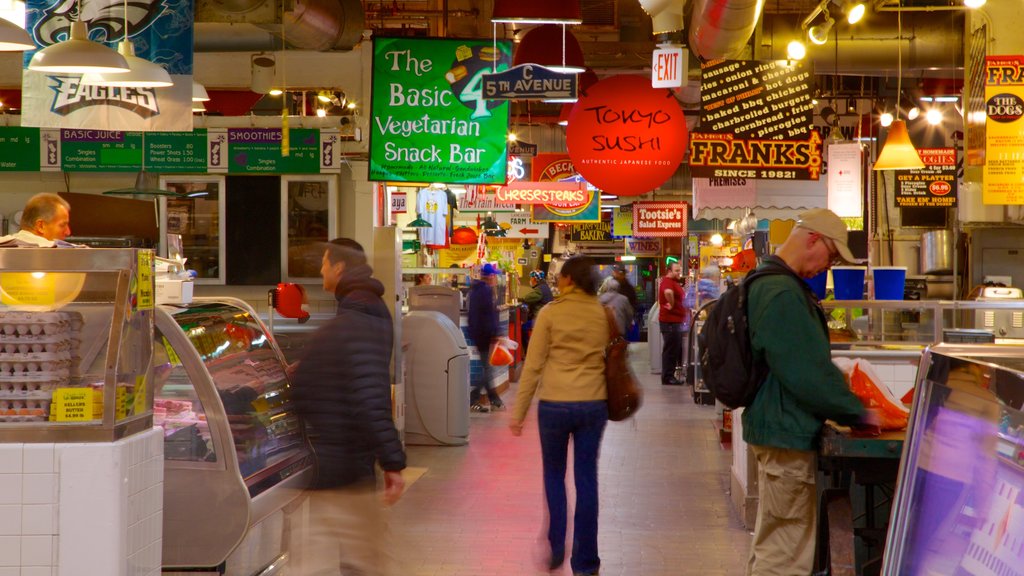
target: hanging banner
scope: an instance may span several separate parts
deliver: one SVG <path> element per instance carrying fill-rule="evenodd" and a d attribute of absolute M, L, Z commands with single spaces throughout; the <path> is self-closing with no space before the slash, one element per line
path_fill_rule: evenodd
<path fill-rule="evenodd" d="M 378 38 L 373 39 L 373 66 L 369 179 L 375 181 L 407 181 L 482 184 L 504 184 L 506 180 L 507 140 L 509 105 L 506 101 L 485 100 L 481 88 L 481 76 L 507 69 L 511 60 L 511 42 L 505 41 L 425 38 Z"/>
<path fill-rule="evenodd" d="M 819 180 L 822 168 L 821 138 L 816 131 L 811 131 L 809 139 L 803 140 L 744 140 L 735 138 L 730 134 L 692 133 L 690 143 L 690 166 L 692 176 L 710 178 L 760 179 L 785 180 Z"/>
<path fill-rule="evenodd" d="M 590 190 L 588 185 L 588 198 L 586 204 L 578 207 L 562 207 L 551 205 L 530 205 L 533 222 L 597 222 L 601 221 L 600 206 L 600 193 L 595 190 Z M 575 171 L 572 160 L 565 154 L 546 153 L 537 155 L 532 165 L 532 180 L 539 182 L 583 182 L 582 178 Z"/>
<path fill-rule="evenodd" d="M 1024 204 L 1024 161 L 1021 157 L 1021 151 L 1024 147 L 1024 56 L 988 56 L 986 60 L 985 88 L 986 116 L 985 162 L 983 180 L 983 204 Z"/>
<path fill-rule="evenodd" d="M 67 39 L 71 21 L 83 21 L 89 23 L 89 38 L 114 48 L 126 35 L 125 18 L 128 22 L 127 36 L 133 44 L 135 55 L 162 66 L 170 73 L 174 86 L 160 88 L 101 87 L 81 84 L 81 75 L 37 72 L 27 69 L 35 50 L 24 52 L 22 88 L 22 126 L 128 131 L 191 131 L 193 127 L 192 103 L 193 39 L 194 0 L 167 3 L 156 0 L 132 1 L 126 15 L 123 1 L 106 0 L 72 3 L 61 0 L 27 0 L 26 5 L 26 28 L 39 48 L 47 47 Z"/>
<path fill-rule="evenodd" d="M 572 109 L 566 134 L 566 145 L 576 171 L 588 182 L 608 194 L 631 196 L 647 193 L 659 187 L 676 171 L 686 151 L 687 131 L 683 112 L 675 98 L 666 90 L 652 88 L 649 79 L 640 76 L 618 75 L 600 81 L 589 88 Z"/>
<path fill-rule="evenodd" d="M 684 237 L 687 232 L 687 203 L 683 202 L 657 201 L 649 202 L 633 202 L 633 209 L 634 215 L 633 232 L 635 237 L 647 238 L 656 237 Z"/>
<path fill-rule="evenodd" d="M 957 201 L 956 148 L 920 148 L 917 153 L 925 164 L 925 169 L 896 171 L 896 202 L 898 207 L 956 207 Z"/>

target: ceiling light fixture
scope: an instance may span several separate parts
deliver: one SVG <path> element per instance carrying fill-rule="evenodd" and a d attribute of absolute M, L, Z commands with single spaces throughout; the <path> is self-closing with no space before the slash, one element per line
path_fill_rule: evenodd
<path fill-rule="evenodd" d="M 127 38 L 118 43 L 118 53 L 122 55 L 128 63 L 130 70 L 126 73 L 105 74 L 107 73 L 93 74 L 89 73 L 83 74 L 81 84 L 109 87 L 120 86 L 138 88 L 153 88 L 173 86 L 173 82 L 168 72 L 160 65 L 135 55 L 133 43 Z M 125 29 L 127 37 L 127 25 Z"/>
<path fill-rule="evenodd" d="M 858 2 L 849 6 L 847 10 L 847 22 L 852 25 L 858 23 L 864 16 L 866 11 L 866 7 L 864 3 Z"/>
<path fill-rule="evenodd" d="M 986 4 L 986 0 L 964 0 L 964 6 L 971 9 L 976 9 L 981 7 Z"/>
<path fill-rule="evenodd" d="M 895 119 L 892 114 L 888 112 L 883 112 L 880 116 L 879 120 L 882 127 L 889 127 Z"/>
<path fill-rule="evenodd" d="M 279 96 L 283 94 L 284 93 L 282 89 L 276 88 L 272 88 L 268 93 L 269 95 L 274 96 Z"/>
<path fill-rule="evenodd" d="M 585 65 L 583 51 L 577 39 L 564 25 L 545 24 L 529 30 L 523 37 L 516 49 L 513 60 L 513 66 L 529 63 L 541 65 L 554 71 L 564 73 L 581 73 L 585 71 Z"/>
<path fill-rule="evenodd" d="M 920 114 L 920 110 L 917 106 L 913 106 L 908 110 L 907 115 L 908 120 L 914 120 L 918 118 Z"/>
<path fill-rule="evenodd" d="M 209 96 L 207 91 L 203 85 L 194 80 L 193 79 L 192 89 L 192 93 L 191 102 L 205 102 L 210 100 L 210 96 Z"/>
<path fill-rule="evenodd" d="M 898 118 L 899 110 L 897 105 L 896 112 L 897 117 L 889 128 L 885 144 L 879 153 L 873 166 L 873 170 L 893 170 L 916 169 L 924 168 L 924 164 L 910 139 L 905 122 Z M 902 64 L 902 23 L 901 12 L 897 11 L 898 37 L 897 41 L 898 55 L 898 81 L 897 94 L 901 94 Z"/>
<path fill-rule="evenodd" d="M 37 48 L 31 37 L 25 29 L 18 25 L 0 17 L 0 51 L 20 51 L 31 50 Z"/>
<path fill-rule="evenodd" d="M 792 40 L 787 46 L 787 56 L 789 60 L 802 60 L 806 55 L 806 47 L 800 40 Z"/>
<path fill-rule="evenodd" d="M 29 64 L 29 69 L 39 72 L 73 74 L 96 73 L 112 74 L 127 73 L 131 70 L 126 59 L 116 51 L 102 44 L 89 40 L 87 23 L 80 21 L 71 22 L 69 38 L 36 51 Z"/>
<path fill-rule="evenodd" d="M 827 42 L 829 34 L 835 22 L 826 9 L 824 13 L 826 17 L 825 21 L 819 25 L 814 25 L 809 27 L 807 33 L 808 39 L 813 43 L 817 45 L 823 45 Z"/>
<path fill-rule="evenodd" d="M 492 23 L 535 24 L 581 24 L 583 19 L 579 0 L 495 0 L 491 19 Z"/>
<path fill-rule="evenodd" d="M 937 108 L 931 108 L 925 113 L 926 120 L 929 125 L 936 126 L 942 123 L 943 117 L 942 112 Z"/>

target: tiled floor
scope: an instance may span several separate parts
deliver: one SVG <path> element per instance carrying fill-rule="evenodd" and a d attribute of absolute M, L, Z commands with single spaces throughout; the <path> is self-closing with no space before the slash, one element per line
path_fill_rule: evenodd
<path fill-rule="evenodd" d="M 730 452 L 721 446 L 713 423 L 714 409 L 693 404 L 689 388 L 661 386 L 657 375 L 649 374 L 646 344 L 635 344 L 631 353 L 645 390 L 645 404 L 633 420 L 622 423 L 608 423 L 600 461 L 600 548 L 603 576 L 742 575 L 750 539 L 728 497 Z M 390 513 L 395 550 L 406 576 L 522 576 L 548 573 L 538 568 L 543 555 L 544 509 L 535 405 L 522 438 L 513 437 L 507 428 L 508 412 L 471 415 L 471 442 L 465 447 L 408 447 L 409 466 L 428 468 Z M 511 407 L 515 386 L 503 397 Z M 567 563 L 558 575 L 571 574 Z"/>

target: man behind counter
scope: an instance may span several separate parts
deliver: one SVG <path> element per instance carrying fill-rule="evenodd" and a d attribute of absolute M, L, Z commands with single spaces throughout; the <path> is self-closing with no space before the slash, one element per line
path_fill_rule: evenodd
<path fill-rule="evenodd" d="M 23 209 L 20 225 L 20 230 L 14 234 L 0 237 L 0 247 L 76 247 L 77 245 L 64 241 L 71 234 L 70 223 L 70 206 L 68 202 L 57 194 L 49 193 L 39 193 L 30 198 Z"/>

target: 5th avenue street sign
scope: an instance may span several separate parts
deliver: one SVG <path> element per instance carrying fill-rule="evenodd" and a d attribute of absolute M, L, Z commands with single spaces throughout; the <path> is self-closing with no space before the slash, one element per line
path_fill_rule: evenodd
<path fill-rule="evenodd" d="M 536 64 L 522 64 L 499 73 L 481 75 L 484 100 L 510 100 L 514 99 L 525 100 L 569 99 L 575 99 L 578 95 L 578 78 L 576 74 L 560 73 Z"/>

